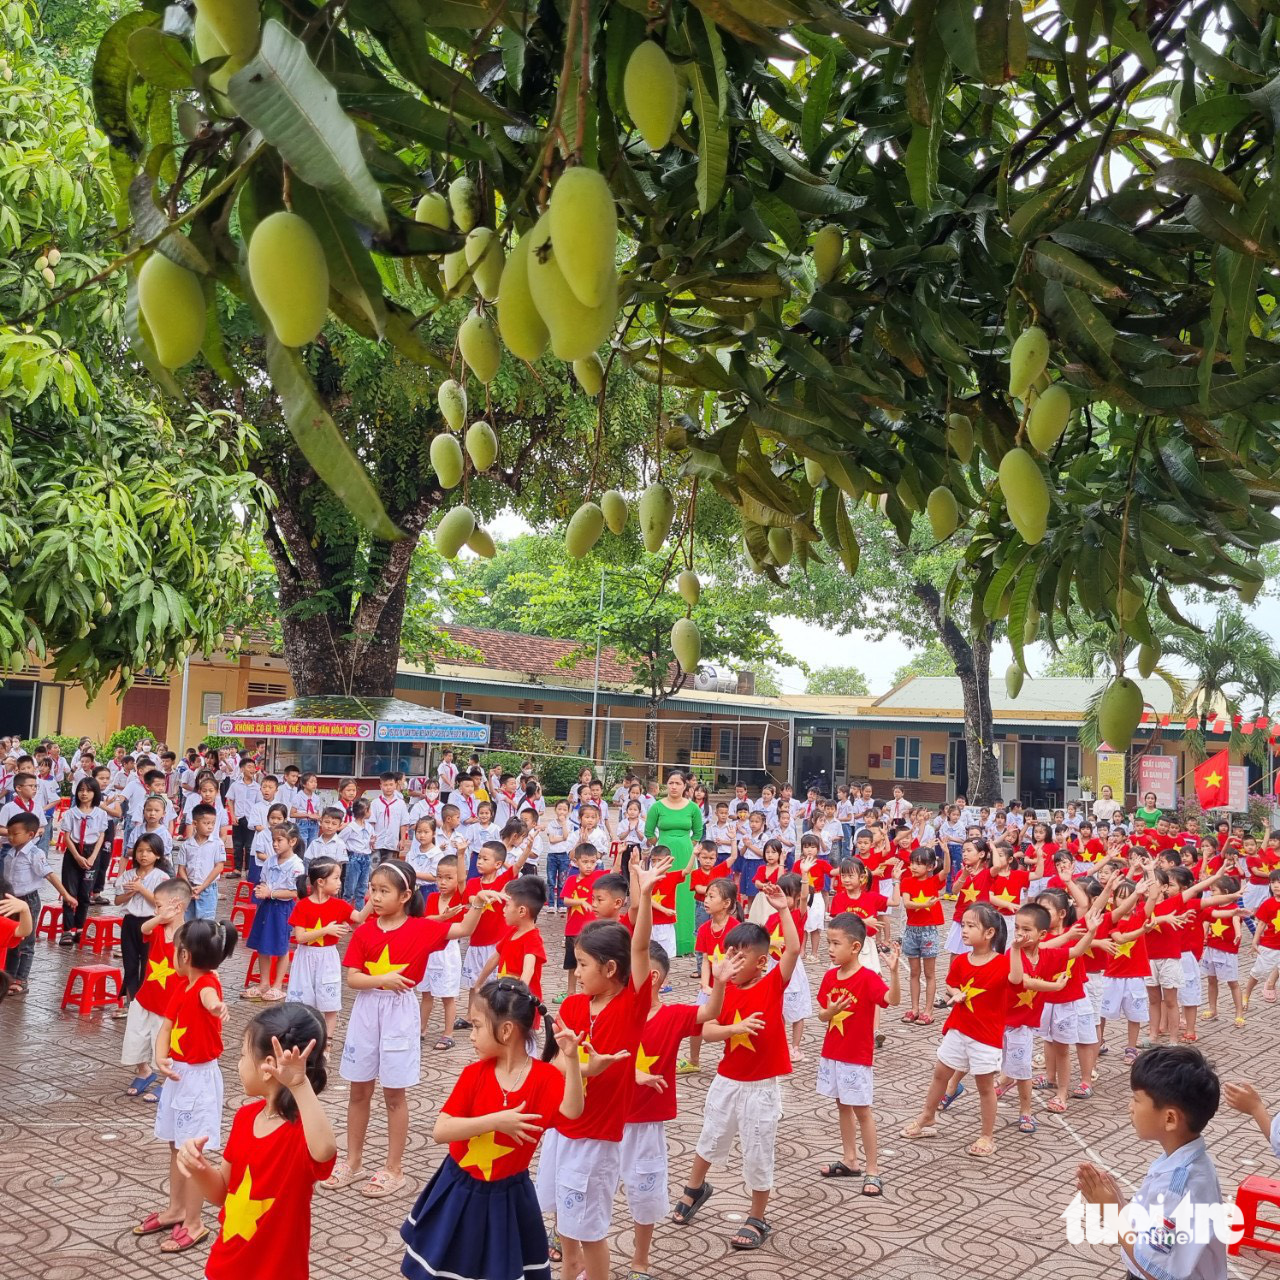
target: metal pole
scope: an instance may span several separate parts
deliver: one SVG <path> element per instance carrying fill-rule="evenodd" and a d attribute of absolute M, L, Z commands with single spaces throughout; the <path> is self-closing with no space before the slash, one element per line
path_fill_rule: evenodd
<path fill-rule="evenodd" d="M 597 712 L 600 677 L 600 669 L 602 634 L 602 619 L 604 603 L 606 569 L 602 565 L 597 622 L 597 636 L 593 688 L 591 726 L 591 742 L 590 757 L 594 764 L 597 758 Z"/>
<path fill-rule="evenodd" d="M 188 704 L 189 670 L 190 660 L 189 655 L 184 659 L 181 688 L 181 700 L 178 742 L 176 750 L 180 758 L 188 746 L 186 740 Z"/>

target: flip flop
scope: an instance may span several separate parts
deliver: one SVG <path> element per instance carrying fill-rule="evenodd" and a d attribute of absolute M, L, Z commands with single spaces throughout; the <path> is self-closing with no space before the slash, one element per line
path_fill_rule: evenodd
<path fill-rule="evenodd" d="M 186 1251 L 197 1246 L 205 1241 L 210 1235 L 209 1228 L 202 1226 L 197 1234 L 192 1236 L 181 1223 L 175 1225 L 169 1239 L 163 1242 L 160 1247 L 160 1252 L 166 1254 L 174 1254 Z"/>
<path fill-rule="evenodd" d="M 842 1161 L 836 1161 L 820 1167 L 818 1171 L 821 1178 L 841 1178 L 862 1176 L 862 1169 L 850 1167 Z"/>
<path fill-rule="evenodd" d="M 936 1125 L 922 1125 L 917 1121 L 912 1121 L 900 1131 L 900 1136 L 910 1139 L 935 1138 L 938 1131 Z"/>
<path fill-rule="evenodd" d="M 146 1076 L 136 1076 L 125 1091 L 126 1096 L 139 1097 L 147 1093 L 158 1077 L 154 1072 Z"/>
<path fill-rule="evenodd" d="M 366 1184 L 360 1188 L 360 1194 L 367 1198 L 386 1198 L 402 1190 L 407 1184 L 407 1179 L 405 1175 L 393 1175 L 385 1169 L 381 1169 L 370 1178 Z"/>
<path fill-rule="evenodd" d="M 132 1235 L 142 1237 L 169 1231 L 181 1224 L 177 1223 L 166 1223 L 162 1222 L 158 1213 L 153 1212 L 147 1215 L 142 1222 L 132 1228 Z"/>
<path fill-rule="evenodd" d="M 966 1148 L 966 1152 L 970 1157 L 989 1158 L 995 1154 L 996 1148 L 994 1140 L 990 1138 L 980 1137 Z"/>

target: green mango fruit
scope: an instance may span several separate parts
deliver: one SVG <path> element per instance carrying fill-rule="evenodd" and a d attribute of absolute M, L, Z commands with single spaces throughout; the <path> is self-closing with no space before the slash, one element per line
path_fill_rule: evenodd
<path fill-rule="evenodd" d="M 953 454 L 964 464 L 968 464 L 972 457 L 974 445 L 974 433 L 971 420 L 966 414 L 953 413 L 948 416 L 947 442 Z"/>
<path fill-rule="evenodd" d="M 671 632 L 671 646 L 681 670 L 687 673 L 695 672 L 700 662 L 702 641 L 699 629 L 691 619 L 681 618 L 673 626 Z"/>
<path fill-rule="evenodd" d="M 641 496 L 638 506 L 638 514 L 643 543 L 647 551 L 655 553 L 661 549 L 669 533 L 675 515 L 675 504 L 670 489 L 665 484 L 657 483 L 648 487 Z"/>
<path fill-rule="evenodd" d="M 682 96 L 681 86 L 674 67 L 663 48 L 653 40 L 645 40 L 637 46 L 628 59 L 623 78 L 623 95 L 626 111 L 651 151 L 660 151 L 670 142 L 678 120 L 677 109 Z"/>
<path fill-rule="evenodd" d="M 460 176 L 449 185 L 448 198 L 454 221 L 460 231 L 467 234 L 478 224 L 480 215 L 480 206 L 478 194 L 474 183 L 467 176 Z"/>
<path fill-rule="evenodd" d="M 299 347 L 313 340 L 322 328 L 328 311 L 329 273 L 323 247 L 317 235 L 305 219 L 291 212 L 279 211 L 270 215 L 255 227 L 248 246 L 247 261 L 251 286 L 279 341 L 287 347 Z"/>
<path fill-rule="evenodd" d="M 844 247 L 843 235 L 840 228 L 830 223 L 822 227 L 814 237 L 813 248 L 813 258 L 817 285 L 823 286 L 831 282 L 839 274 Z"/>
<path fill-rule="evenodd" d="M 680 595 L 690 607 L 696 606 L 700 598 L 700 581 L 697 574 L 692 570 L 686 569 L 679 574 L 677 580 L 677 589 Z"/>
<path fill-rule="evenodd" d="M 1011 521 L 1027 543 L 1038 544 L 1044 537 L 1050 505 L 1050 495 L 1045 479 L 1032 455 L 1022 448 L 1012 448 L 1001 459 L 998 472 L 1000 489 L 1004 496 Z"/>
<path fill-rule="evenodd" d="M 784 566 L 788 564 L 792 557 L 794 548 L 792 536 L 789 529 L 782 527 L 775 526 L 768 529 L 767 539 L 772 558 L 777 565 Z"/>
<path fill-rule="evenodd" d="M 433 468 L 442 487 L 446 489 L 453 489 L 461 482 L 464 470 L 464 460 L 461 446 L 457 438 L 448 432 L 442 432 L 432 438 L 429 448 L 429 454 Z"/>
<path fill-rule="evenodd" d="M 582 166 L 566 169 L 553 187 L 548 208 L 550 233 L 558 264 L 571 291 L 584 307 L 598 308 L 610 298 L 616 271 L 617 219 L 614 197 L 607 181 L 599 171 Z"/>
<path fill-rule="evenodd" d="M 450 225 L 450 213 L 447 198 L 441 193 L 429 192 L 420 197 L 415 207 L 415 219 L 418 223 L 427 225 L 446 231 Z"/>
<path fill-rule="evenodd" d="M 501 362 L 501 350 L 496 330 L 488 315 L 479 311 L 468 314 L 458 331 L 458 344 L 463 360 L 482 384 L 488 384 L 495 377 Z"/>
<path fill-rule="evenodd" d="M 1015 341 L 1011 350 L 1009 368 L 1009 389 L 1012 396 L 1023 400 L 1031 386 L 1044 373 L 1050 351 L 1048 335 L 1039 326 L 1032 326 L 1023 331 Z"/>
<path fill-rule="evenodd" d="M 485 421 L 479 420 L 468 428 L 465 438 L 466 451 L 477 472 L 483 472 L 492 467 L 498 456 L 498 439 L 492 427 Z"/>
<path fill-rule="evenodd" d="M 585 392 L 592 397 L 598 396 L 603 387 L 604 377 L 604 366 L 597 354 L 593 352 L 587 357 L 573 362 L 572 366 L 575 377 Z"/>
<path fill-rule="evenodd" d="M 448 511 L 437 526 L 434 539 L 436 550 L 447 559 L 453 559 L 474 534 L 476 525 L 474 514 L 467 506 L 459 506 Z"/>
<path fill-rule="evenodd" d="M 177 369 L 192 360 L 201 349 L 206 329 L 206 308 L 201 282 L 196 274 L 172 262 L 158 252 L 153 252 L 139 271 L 137 288 L 139 308 L 146 322 L 157 358 L 166 369 Z"/>
<path fill-rule="evenodd" d="M 927 502 L 927 512 L 935 540 L 940 542 L 950 537 L 958 527 L 960 518 L 958 502 L 950 489 L 944 486 L 937 486 L 930 492 Z"/>
<path fill-rule="evenodd" d="M 1098 712 L 1099 731 L 1107 744 L 1117 751 L 1128 751 L 1134 735 L 1141 720 L 1144 704 L 1144 698 L 1140 687 L 1128 677 L 1121 676 L 1115 678 L 1106 688 L 1099 703 Z"/>
<path fill-rule="evenodd" d="M 527 234 L 515 245 L 505 263 L 499 285 L 497 311 L 499 332 L 508 349 L 520 359 L 530 362 L 537 360 L 545 351 L 550 341 L 550 334 L 533 301 L 528 283 L 528 260 L 533 241 Z"/>
<path fill-rule="evenodd" d="M 455 431 L 461 431 L 467 412 L 467 398 L 465 390 L 459 382 L 451 378 L 442 382 L 437 395 L 438 405 L 450 428 Z"/>
<path fill-rule="evenodd" d="M 624 531 L 628 517 L 628 507 L 625 497 L 619 491 L 611 489 L 605 492 L 601 498 L 601 506 L 606 525 L 613 534 L 618 535 Z"/>
<path fill-rule="evenodd" d="M 1055 445 L 1065 429 L 1070 418 L 1072 406 L 1069 391 L 1060 383 L 1053 383 L 1037 396 L 1031 408 L 1027 422 L 1027 434 L 1032 445 L 1042 453 L 1048 452 Z"/>
<path fill-rule="evenodd" d="M 468 539 L 465 545 L 476 554 L 484 558 L 492 559 L 496 554 L 496 546 L 492 537 L 487 531 L 477 525 Z"/>
<path fill-rule="evenodd" d="M 1007 667 L 1005 675 L 1006 690 L 1009 698 L 1016 699 L 1019 695 L 1023 686 L 1024 678 L 1024 671 L 1014 662 Z"/>
<path fill-rule="evenodd" d="M 472 272 L 472 278 L 481 297 L 491 301 L 499 296 L 500 282 L 504 272 L 504 257 L 500 239 L 493 229 L 483 226 L 477 226 L 468 233 L 464 246 L 465 259 Z"/>
<path fill-rule="evenodd" d="M 593 547 L 600 537 L 604 528 L 604 517 L 601 509 L 595 502 L 584 502 L 574 513 L 567 526 L 565 540 L 566 551 L 572 558 L 580 559 Z"/>

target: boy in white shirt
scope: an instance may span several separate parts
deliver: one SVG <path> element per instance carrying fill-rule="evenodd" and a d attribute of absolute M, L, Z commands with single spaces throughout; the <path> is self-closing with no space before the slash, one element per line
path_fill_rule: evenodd
<path fill-rule="evenodd" d="M 4 832 L 10 819 L 18 813 L 32 814 L 38 822 L 37 841 L 39 843 L 45 824 L 43 812 L 38 801 L 38 779 L 33 772 L 22 771 L 13 778 L 14 798 L 0 808 L 0 833 Z"/>
<path fill-rule="evenodd" d="M 345 820 L 338 833 L 343 842 L 346 854 L 342 895 L 344 899 L 358 910 L 363 907 L 367 895 L 372 868 L 374 831 L 370 819 L 370 802 L 360 797 L 352 803 L 349 822 Z"/>
<path fill-rule="evenodd" d="M 439 792 L 443 800 L 447 802 L 457 783 L 458 770 L 453 758 L 454 753 L 452 748 L 445 748 L 440 763 L 437 768 L 437 780 Z"/>
<path fill-rule="evenodd" d="M 276 802 L 284 804 L 288 811 L 292 811 L 298 791 L 301 772 L 297 765 L 288 765 L 282 771 L 275 798 Z"/>
<path fill-rule="evenodd" d="M 450 802 L 457 806 L 459 817 L 459 825 L 470 835 L 470 829 L 479 819 L 479 809 L 480 803 L 475 796 L 475 784 L 473 779 L 468 776 L 459 779 L 456 790 L 450 795 Z M 488 821 L 492 823 L 492 806 L 490 806 L 490 816 Z"/>
<path fill-rule="evenodd" d="M 453 854 L 457 856 L 459 869 L 466 866 L 469 843 L 467 832 L 460 826 L 458 807 L 450 802 L 441 805 L 440 818 L 436 831 L 436 840 L 444 855 Z"/>
<path fill-rule="evenodd" d="M 240 764 L 240 776 L 229 784 L 225 798 L 225 802 L 232 829 L 233 864 L 242 874 L 247 868 L 247 862 L 254 832 L 251 820 L 262 797 L 262 790 L 256 780 L 257 766 L 252 758 L 246 757 Z"/>
<path fill-rule="evenodd" d="M 706 838 L 715 842 L 717 853 L 716 859 L 718 863 L 726 861 L 736 848 L 736 823 L 730 819 L 728 802 L 720 801 L 715 805 L 714 820 L 706 828 Z"/>
<path fill-rule="evenodd" d="M 320 812 L 318 823 L 318 836 L 305 848 L 304 861 L 308 867 L 316 857 L 324 856 L 330 858 L 344 866 L 348 860 L 348 847 L 342 835 L 345 813 L 339 806 L 326 806 Z"/>
<path fill-rule="evenodd" d="M 380 775 L 380 794 L 370 803 L 370 819 L 374 834 L 373 845 L 374 856 L 379 861 L 395 856 L 408 848 L 409 832 L 409 817 L 407 807 L 399 790 L 398 775 L 394 772 L 385 772 Z"/>
<path fill-rule="evenodd" d="M 192 887 L 192 900 L 187 909 L 186 916 L 187 920 L 216 918 L 218 902 L 218 882 L 225 866 L 225 850 L 221 840 L 215 834 L 217 814 L 213 806 L 199 802 L 192 811 L 193 834 L 181 845 L 177 875 Z"/>
<path fill-rule="evenodd" d="M 267 828 L 269 810 L 276 804 L 283 803 L 287 818 L 288 804 L 279 798 L 279 783 L 275 775 L 266 774 L 258 782 L 260 797 L 249 816 L 249 824 L 255 836 Z"/>
<path fill-rule="evenodd" d="M 845 846 L 843 825 L 837 818 L 837 806 L 835 800 L 827 800 L 823 802 L 820 822 L 815 822 L 824 857 L 829 861 L 834 859 L 837 865 L 844 855 Z"/>

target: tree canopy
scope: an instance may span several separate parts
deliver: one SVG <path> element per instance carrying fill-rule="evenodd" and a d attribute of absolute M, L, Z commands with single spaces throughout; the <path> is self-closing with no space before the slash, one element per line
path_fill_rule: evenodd
<path fill-rule="evenodd" d="M 865 675 L 854 665 L 824 665 L 814 668 L 809 674 L 806 687 L 806 693 L 813 695 L 850 696 L 865 696 L 870 692 Z"/>

